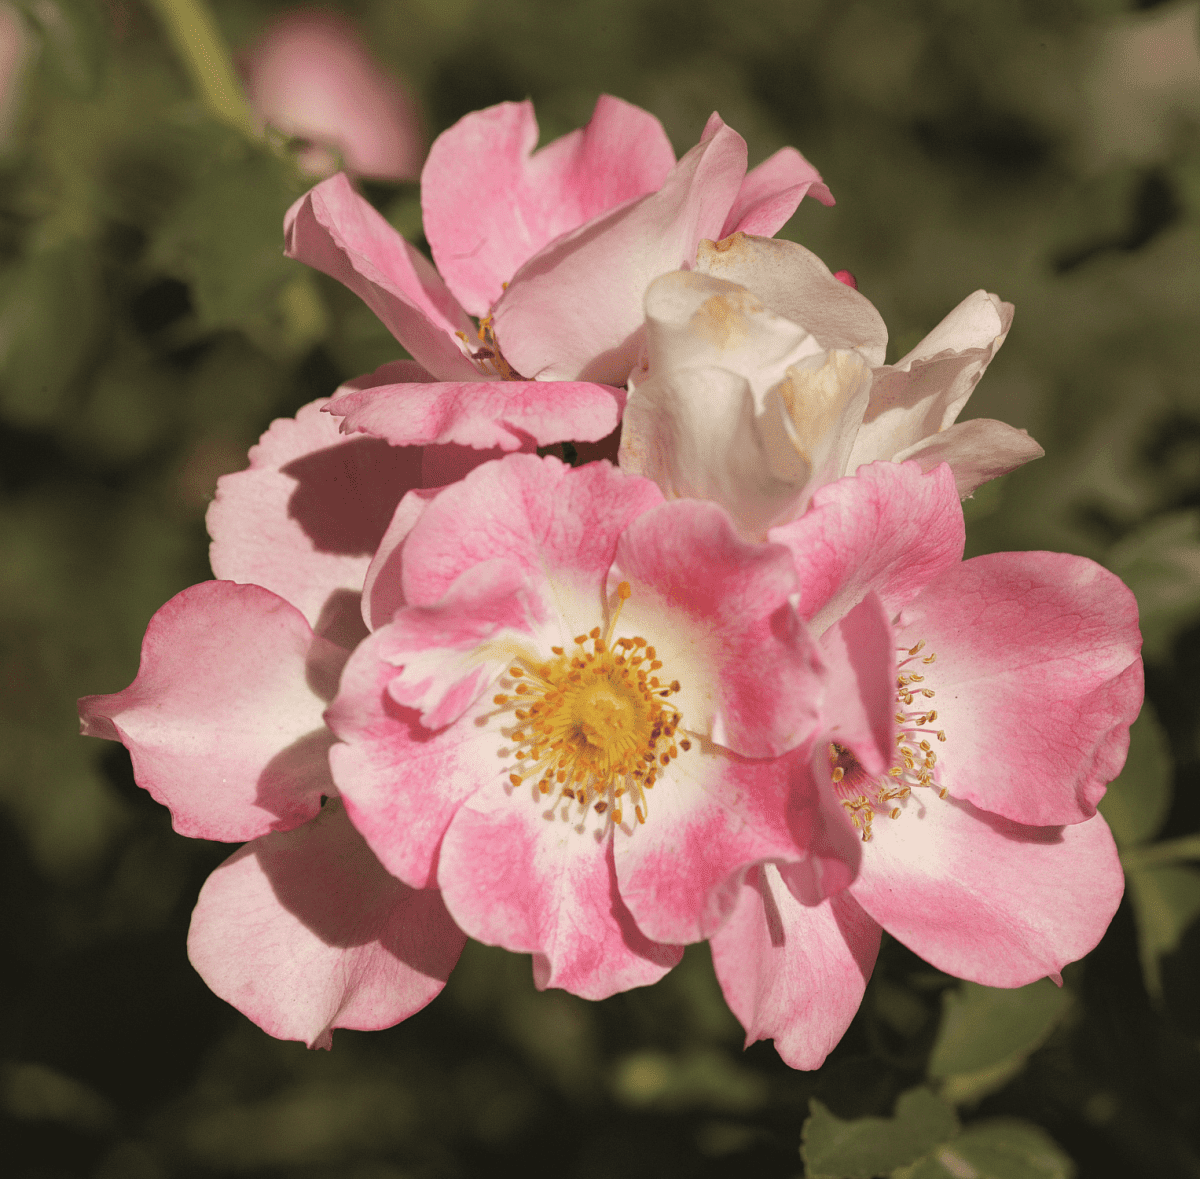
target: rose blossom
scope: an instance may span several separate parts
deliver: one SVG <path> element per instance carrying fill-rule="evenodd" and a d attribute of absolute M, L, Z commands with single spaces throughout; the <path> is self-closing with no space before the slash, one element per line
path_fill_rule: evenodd
<path fill-rule="evenodd" d="M 695 269 L 661 276 L 646 291 L 646 352 L 631 376 L 619 457 L 623 468 L 655 479 L 668 495 L 704 497 L 724 504 L 750 538 L 799 515 L 816 489 L 877 459 L 916 459 L 926 471 L 948 461 L 961 496 L 969 496 L 984 482 L 1044 453 L 1025 432 L 993 420 L 955 421 L 1008 331 L 1014 308 L 982 290 L 970 295 L 896 365 L 883 364 L 888 331 L 870 301 L 800 245 L 737 233 L 718 242 L 701 242 Z"/>
<path fill-rule="evenodd" d="M 712 938 L 714 965 L 728 1002 L 752 1040 L 773 1037 L 782 1058 L 794 1067 L 817 1068 L 857 1011 L 884 929 L 939 970 L 992 987 L 1017 987 L 1058 972 L 1097 944 L 1119 903 L 1124 881 L 1113 838 L 1095 806 L 1123 764 L 1143 685 L 1136 605 L 1119 579 L 1084 557 L 1042 552 L 993 554 L 962 561 L 964 530 L 954 480 L 944 465 L 925 475 L 912 463 L 876 463 L 817 491 L 807 513 L 769 535 L 792 550 L 801 588 L 796 606 L 816 634 L 833 678 L 851 668 L 892 765 L 885 774 L 866 764 L 839 731 L 849 719 L 861 731 L 861 719 L 830 695 L 809 767 L 825 820 L 805 864 L 760 865 L 746 874 L 733 915 Z"/>
<path fill-rule="evenodd" d="M 788 601 L 799 589 L 786 547 L 744 543 L 716 504 L 662 501 L 654 484 L 597 462 L 573 470 L 551 458 L 512 455 L 479 468 L 428 502 L 412 499 L 404 538 L 367 594 L 386 592 L 396 610 L 352 655 L 326 719 L 342 742 L 331 753 L 334 777 L 350 817 L 388 871 L 414 888 L 438 887 L 457 925 L 483 942 L 534 955 L 535 982 L 594 999 L 656 980 L 680 959 L 680 944 L 705 937 L 719 925 L 748 863 L 804 858 L 813 797 L 793 783 L 807 772 L 802 749 L 816 723 L 823 687 L 816 651 Z"/>
<path fill-rule="evenodd" d="M 329 771 L 328 752 L 334 740 L 322 717 L 350 651 L 365 634 L 358 598 L 372 557 L 404 493 L 450 481 L 490 456 L 453 447 L 399 450 L 373 438 L 343 436 L 317 401 L 291 419 L 276 421 L 250 453 L 250 469 L 221 478 L 208 518 L 212 566 L 219 579 L 186 589 L 157 611 L 147 628 L 138 677 L 124 691 L 79 701 L 84 733 L 122 742 L 130 749 L 136 781 L 171 809 L 174 829 L 191 837 L 247 843 L 211 875 L 199 897 L 189 936 L 189 957 L 209 986 L 271 1034 L 329 1048 L 333 1027 L 369 1029 L 389 1026 L 424 1006 L 440 991 L 465 941 L 434 889 L 413 889 L 389 875 L 350 824 Z"/>
<path fill-rule="evenodd" d="M 425 150 L 414 101 L 398 80 L 382 69 L 373 58 L 354 24 L 335 12 L 319 9 L 294 9 L 274 20 L 247 54 L 244 61 L 248 100 L 261 119 L 289 136 L 311 141 L 299 156 L 300 167 L 309 175 L 326 175 L 335 170 L 338 155 L 352 174 L 386 180 L 410 180 L 419 175 Z"/>
<path fill-rule="evenodd" d="M 618 99 L 602 95 L 587 126 L 533 152 L 538 133 L 531 103 L 506 103 L 466 116 L 434 141 L 422 174 L 424 226 L 437 270 L 338 175 L 317 186 L 293 205 L 285 221 L 288 254 L 340 280 L 366 301 L 417 363 L 387 366 L 351 384 L 330 410 L 344 417 L 346 430 L 367 429 L 399 445 L 451 442 L 511 450 L 565 440 L 596 441 L 615 429 L 624 403 L 623 385 L 639 348 L 645 289 L 656 276 L 694 263 L 699 241 L 741 230 L 770 235 L 784 224 L 807 192 L 833 203 L 817 172 L 793 148 L 784 148 L 748 173 L 746 143 L 714 113 L 699 144 L 678 161 L 657 118 Z"/>

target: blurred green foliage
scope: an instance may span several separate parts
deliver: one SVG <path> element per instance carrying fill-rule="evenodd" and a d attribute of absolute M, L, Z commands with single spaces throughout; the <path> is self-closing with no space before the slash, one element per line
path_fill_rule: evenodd
<path fill-rule="evenodd" d="M 0 150 L 0 722 L 5 957 L 0 1092 L 9 1175 L 109 1179 L 239 1175 L 384 1179 L 505 1173 L 550 1177 L 795 1176 L 805 1163 L 811 1176 L 1012 1179 L 1120 1174 L 1200 1177 L 1200 1024 L 1194 999 L 1200 980 L 1200 740 L 1200 389 L 1195 360 L 1200 294 L 1200 66 L 1196 5 L 1093 0 L 517 0 L 346 0 L 375 51 L 412 86 L 431 136 L 475 107 L 533 96 L 545 141 L 582 123 L 602 90 L 651 108 L 683 151 L 715 108 L 749 140 L 752 163 L 793 142 L 819 167 L 840 202 L 832 211 L 807 201 L 785 232 L 856 277 L 889 323 L 895 359 L 973 289 L 985 286 L 1017 304 L 1016 327 L 968 408 L 1030 429 L 1048 456 L 984 489 L 968 506 L 970 553 L 1043 546 L 1106 562 L 1135 589 L 1145 622 L 1149 708 L 1134 728 L 1131 760 L 1103 806 L 1125 858 L 1130 895 L 1103 944 L 1064 978 L 1005 993 L 953 982 L 887 940 L 858 1019 L 820 1072 L 791 1072 L 765 1043 L 746 1050 L 700 946 L 660 986 L 595 1004 L 533 988 L 527 959 L 471 944 L 439 1000 L 401 1027 L 372 1035 L 338 1032 L 330 1055 L 271 1040 L 209 993 L 187 965 L 183 938 L 199 884 L 229 849 L 175 837 L 165 813 L 134 785 L 123 749 L 76 738 L 75 696 L 121 688 L 133 677 L 146 620 L 175 591 L 207 576 L 203 514 L 218 474 L 236 468 L 268 422 L 398 354 L 391 337 L 351 294 L 282 257 L 281 214 L 305 186 L 287 145 L 255 139 L 212 111 L 159 20 L 168 5 L 116 0 L 19 0 L 27 45 Z M 219 34 L 242 51 L 284 5 L 271 0 L 213 0 Z M 373 183 L 365 191 L 393 223 L 422 245 L 416 186 Z"/>

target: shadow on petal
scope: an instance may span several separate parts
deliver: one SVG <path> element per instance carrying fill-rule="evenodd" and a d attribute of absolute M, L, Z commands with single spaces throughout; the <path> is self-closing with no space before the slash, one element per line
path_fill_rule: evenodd
<path fill-rule="evenodd" d="M 381 439 L 363 437 L 308 454 L 280 468 L 298 483 L 288 502 L 288 516 L 299 524 L 319 552 L 368 557 L 375 552 L 404 493 L 422 485 L 422 450 L 418 447 L 394 447 Z"/>

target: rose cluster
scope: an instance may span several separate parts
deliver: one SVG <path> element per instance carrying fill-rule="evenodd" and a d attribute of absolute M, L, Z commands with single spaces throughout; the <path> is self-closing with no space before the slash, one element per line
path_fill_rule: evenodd
<path fill-rule="evenodd" d="M 81 701 L 84 732 L 126 744 L 138 783 L 170 808 L 179 833 L 243 844 L 203 886 L 190 929 L 189 956 L 211 988 L 271 1034 L 328 1048 L 334 1028 L 380 1029 L 412 1015 L 440 992 L 468 936 L 532 956 L 535 983 L 595 999 L 660 979 L 693 941 L 709 940 L 717 977 L 749 1040 L 771 1038 L 791 1066 L 817 1068 L 854 1017 L 885 929 L 938 969 L 991 986 L 1016 987 L 1057 972 L 1097 944 L 1122 895 L 1122 868 L 1097 802 L 1122 765 L 1143 692 L 1136 605 L 1121 581 L 1085 558 L 1039 551 L 965 559 L 961 496 L 1042 452 L 1024 433 L 996 421 L 955 419 L 1009 329 L 1013 308 L 981 290 L 968 297 L 898 364 L 885 364 L 886 328 L 867 298 L 800 245 L 773 238 L 806 194 L 833 203 L 817 172 L 790 147 L 748 172 L 745 142 L 714 114 L 699 143 L 679 160 L 650 114 L 604 96 L 587 126 L 540 149 L 531 105 L 509 103 L 467 116 L 434 142 L 421 178 L 424 224 L 436 269 L 338 175 L 316 186 L 287 214 L 287 252 L 345 283 L 368 303 L 410 355 L 271 425 L 242 472 L 222 477 L 208 518 L 214 579 L 183 591 L 150 620 L 137 679 L 123 691 Z"/>

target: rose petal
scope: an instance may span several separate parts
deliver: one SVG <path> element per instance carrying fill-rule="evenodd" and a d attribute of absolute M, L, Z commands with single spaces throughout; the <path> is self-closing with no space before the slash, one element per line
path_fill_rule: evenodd
<path fill-rule="evenodd" d="M 696 261 L 696 271 L 745 287 L 771 311 L 798 325 L 815 337 L 823 350 L 856 350 L 872 368 L 883 363 L 888 336 L 886 327 L 876 308 L 858 291 L 840 282 L 817 256 L 796 243 L 737 232 L 719 241 L 701 241 Z"/>
<path fill-rule="evenodd" d="M 479 468 L 432 500 L 406 541 L 402 580 L 405 600 L 416 605 L 436 603 L 460 574 L 490 557 L 507 557 L 538 576 L 550 576 L 560 592 L 569 584 L 579 586 L 587 616 L 569 622 L 575 635 L 581 622 L 586 633 L 600 618 L 603 580 L 615 553 L 617 538 L 632 518 L 661 500 L 661 492 L 649 481 L 632 477 L 599 462 L 572 470 L 554 458 L 514 455 Z"/>
<path fill-rule="evenodd" d="M 553 242 L 520 267 L 494 309 L 496 336 L 509 363 L 521 374 L 541 380 L 590 380 L 623 385 L 636 359 L 644 293 L 655 277 L 693 264 L 700 240 L 718 233 L 745 175 L 746 143 L 714 115 L 700 143 L 679 161 L 659 190 L 604 215 Z"/>
<path fill-rule="evenodd" d="M 1027 462 L 1044 456 L 1045 450 L 1023 430 L 1012 427 L 1003 422 L 986 419 L 974 419 L 958 423 L 903 450 L 893 457 L 893 461 L 900 462 L 912 459 L 919 463 L 923 471 L 929 471 L 944 462 L 951 466 L 960 498 L 968 498 L 983 484 L 1013 470 Z"/>
<path fill-rule="evenodd" d="M 746 1046 L 760 1039 L 773 1039 L 781 1058 L 794 1069 L 818 1069 L 848 1028 L 859 1007 L 879 950 L 880 928 L 846 892 L 814 906 L 803 905 L 791 895 L 772 864 L 751 870 L 739 891 L 736 908 L 711 940 L 714 969 L 728 1004 L 746 1030 Z"/>
<path fill-rule="evenodd" d="M 772 757 L 805 742 L 814 732 L 820 712 L 822 665 L 815 645 L 793 611 L 789 599 L 796 589 L 792 563 L 783 547 L 748 544 L 738 536 L 727 513 L 713 504 L 688 499 L 652 507 L 633 520 L 618 541 L 614 566 L 609 576 L 610 588 L 627 578 L 633 592 L 622 608 L 621 632 L 646 635 L 663 665 L 660 675 L 681 681 L 681 688 L 671 701 L 684 717 L 684 727 L 747 757 Z"/>
<path fill-rule="evenodd" d="M 519 788 L 497 782 L 474 795 L 457 813 L 445 835 L 438 875 L 447 906 L 460 926 L 479 941 L 534 955 L 534 977 L 537 988 L 560 987 L 588 999 L 600 999 L 629 988 L 654 983 L 681 960 L 682 947 L 652 942 L 638 929 L 618 894 L 610 841 L 599 841 L 547 809 L 547 801 L 529 787 Z"/>
<path fill-rule="evenodd" d="M 421 483 L 422 453 L 393 447 L 383 441 L 339 434 L 336 421 L 321 411 L 324 400 L 304 406 L 293 419 L 277 419 L 250 453 L 249 469 L 219 478 L 216 497 L 206 518 L 212 541 L 210 561 L 218 579 L 261 585 L 297 607 L 322 632 L 321 618 L 335 595 L 357 597 L 372 557 L 403 494 Z"/>
<path fill-rule="evenodd" d="M 806 753 L 762 761 L 743 760 L 715 746 L 699 742 L 680 755 L 654 786 L 645 825 L 630 823 L 631 834 L 620 831 L 615 835 L 614 854 L 620 893 L 642 932 L 659 942 L 688 943 L 707 938 L 723 923 L 736 902 L 742 879 L 748 867 L 769 860 L 800 860 L 806 853 L 815 801 L 806 790 L 797 790 L 793 767 L 805 765 Z M 806 785 L 809 780 L 802 767 L 799 781 Z"/>
<path fill-rule="evenodd" d="M 332 739 L 321 718 L 325 703 L 334 693 L 345 651 L 313 634 L 303 616 L 285 601 L 261 587 L 220 581 L 202 583 L 177 594 L 154 615 L 146 630 L 138 676 L 126 690 L 109 695 L 84 697 L 79 703 L 83 733 L 123 742 L 130 751 L 136 781 L 172 811 L 173 827 L 184 836 L 237 842 L 299 825 L 318 813 L 321 796 L 334 793 L 326 759 Z"/>
<path fill-rule="evenodd" d="M 922 670 L 947 741 L 938 751 L 940 781 L 954 796 L 1018 822 L 1038 825 L 1079 822 L 1092 816 L 1107 784 L 1122 768 L 1128 743 L 1128 728 L 1142 704 L 1141 642 L 1134 596 L 1117 577 L 1085 558 L 1063 553 L 992 553 L 947 569 L 904 608 L 898 623 L 898 643 L 910 647 L 922 638 L 938 660 Z"/>
<path fill-rule="evenodd" d="M 995 987 L 1018 987 L 1057 972 L 1095 947 L 1115 913 L 1123 890 L 1123 874 L 1111 834 L 1102 817 L 1063 827 L 1027 827 L 930 792 L 919 792 L 896 821 L 877 819 L 871 843 L 864 847 L 858 876 L 848 891 L 883 928 L 936 968 L 961 978 Z"/>
<path fill-rule="evenodd" d="M 784 147 L 746 174 L 737 196 L 720 233 L 722 239 L 737 231 L 771 237 L 788 221 L 804 197 L 810 194 L 827 207 L 835 203 L 832 195 L 817 171 L 794 147 Z"/>
<path fill-rule="evenodd" d="M 478 371 L 454 333 L 474 334 L 475 326 L 450 293 L 432 265 L 396 232 L 365 199 L 354 191 L 341 172 L 313 188 L 291 206 L 285 218 L 286 254 L 342 282 L 363 299 L 416 361 L 441 380 L 470 380 L 478 378 Z"/>
<path fill-rule="evenodd" d="M 849 460 L 848 473 L 874 460 L 891 459 L 924 439 L 948 428 L 956 419 L 981 376 L 1007 336 L 1013 318 L 1013 307 L 981 289 L 966 298 L 897 365 L 880 367 L 875 374 L 869 406 Z"/>
<path fill-rule="evenodd" d="M 330 1048 L 334 1027 L 374 1030 L 391 1026 L 420 1010 L 440 992 L 466 940 L 450 918 L 436 890 L 413 890 L 387 873 L 348 821 L 338 801 L 332 798 L 312 821 L 293 831 L 264 836 L 240 849 L 210 876 L 199 896 L 188 937 L 189 958 L 210 988 L 274 1037 L 304 1041 L 310 1048 Z"/>
<path fill-rule="evenodd" d="M 924 474 L 915 462 L 902 464 L 876 463 L 815 492 L 809 511 L 791 523 L 772 529 L 768 538 L 791 549 L 801 588 L 796 608 L 817 636 L 854 607 L 871 590 L 877 593 L 889 613 L 894 614 L 931 578 L 960 561 L 965 543 L 965 528 L 952 474 L 946 465 Z"/>
<path fill-rule="evenodd" d="M 353 382 L 341 388 L 327 410 L 343 419 L 343 431 L 368 433 L 398 446 L 452 444 L 480 449 L 527 450 L 565 440 L 599 440 L 612 431 L 620 419 L 625 397 L 624 391 L 604 385 L 581 382 L 495 381 L 381 384 L 360 388 Z"/>
<path fill-rule="evenodd" d="M 467 115 L 435 140 L 422 175 L 423 224 L 437 267 L 463 306 L 473 314 L 484 316 L 523 263 L 557 237 L 634 198 L 658 190 L 675 164 L 674 152 L 659 121 L 649 113 L 609 95 L 600 96 L 589 124 L 534 152 L 539 133 L 531 102 L 505 103 Z"/>

